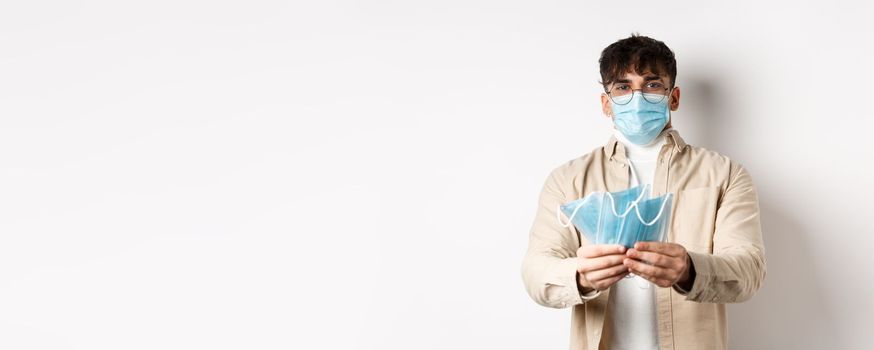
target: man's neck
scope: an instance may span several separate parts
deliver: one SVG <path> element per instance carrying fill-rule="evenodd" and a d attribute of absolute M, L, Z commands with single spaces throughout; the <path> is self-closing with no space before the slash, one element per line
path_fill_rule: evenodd
<path fill-rule="evenodd" d="M 646 145 L 638 145 L 631 142 L 620 132 L 614 129 L 614 134 L 618 141 L 622 143 L 625 147 L 628 159 L 632 161 L 653 161 L 657 159 L 662 146 L 667 142 L 666 135 L 672 128 L 669 127 L 664 130 L 650 143 Z"/>

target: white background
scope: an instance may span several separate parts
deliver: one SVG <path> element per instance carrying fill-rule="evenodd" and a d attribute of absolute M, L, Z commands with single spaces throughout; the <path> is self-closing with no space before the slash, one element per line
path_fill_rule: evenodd
<path fill-rule="evenodd" d="M 736 158 L 749 169 L 759 190 L 769 271 L 764 286 L 753 300 L 729 307 L 732 349 L 862 349 L 874 343 L 870 325 L 874 291 L 871 275 L 874 115 L 871 110 L 872 8 L 848 2 L 766 4 L 762 2 L 510 1 L 308 1 L 290 2 L 169 1 L 129 2 L 3 1 L 0 12 L 0 349 L 565 349 L 571 312 L 538 307 L 523 291 L 520 268 L 540 188 L 550 170 L 605 143 L 612 128 L 599 109 L 598 58 L 603 47 L 636 31 L 666 42 L 677 53 L 681 107 L 671 118 L 687 142 Z"/>

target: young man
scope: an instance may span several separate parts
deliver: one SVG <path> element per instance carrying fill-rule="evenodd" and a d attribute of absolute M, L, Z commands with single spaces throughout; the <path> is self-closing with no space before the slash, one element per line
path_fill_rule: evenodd
<path fill-rule="evenodd" d="M 687 144 L 671 126 L 671 112 L 678 109 L 681 89 L 675 86 L 676 64 L 673 52 L 662 42 L 643 36 L 633 35 L 605 47 L 600 58 L 600 72 L 605 92 L 600 96 L 604 114 L 614 123 L 614 133 L 607 144 L 555 168 L 546 180 L 539 198 L 539 207 L 530 231 L 529 246 L 522 265 L 523 280 L 528 293 L 540 305 L 556 308 L 572 307 L 571 349 L 727 349 L 725 303 L 748 301 L 759 288 L 765 276 L 765 261 L 757 194 L 749 174 L 741 164 L 715 152 Z M 629 249 L 619 245 L 592 244 L 572 225 L 564 228 L 557 219 L 557 206 L 582 198 L 594 191 L 617 191 L 644 184 L 651 185 L 653 196 L 673 192 L 672 217 L 665 242 L 639 242 Z"/>

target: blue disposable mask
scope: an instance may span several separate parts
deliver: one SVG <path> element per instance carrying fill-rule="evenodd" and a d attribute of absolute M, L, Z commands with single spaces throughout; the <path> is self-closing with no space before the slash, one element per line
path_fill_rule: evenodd
<path fill-rule="evenodd" d="M 670 219 L 672 194 L 670 193 L 650 199 L 650 185 L 644 185 L 617 192 L 607 192 L 601 191 L 593 192 L 583 198 L 561 205 L 557 213 L 557 217 L 561 226 L 568 227 L 571 223 L 584 234 L 587 240 L 593 244 L 619 244 L 631 249 L 637 241 L 665 241 L 668 222 Z M 561 213 L 569 218 L 569 223 L 562 222 Z"/>
<path fill-rule="evenodd" d="M 621 103 L 628 101 L 626 104 L 618 104 L 611 99 L 611 106 L 613 114 L 613 119 L 615 127 L 631 142 L 638 145 L 647 145 L 653 142 L 667 124 L 669 120 L 669 110 L 668 103 L 669 97 L 662 98 L 660 94 L 637 93 L 633 93 L 629 95 L 620 96 L 613 98 Z M 645 95 L 652 100 L 663 98 L 660 102 L 656 103 L 647 102 L 642 95 Z"/>

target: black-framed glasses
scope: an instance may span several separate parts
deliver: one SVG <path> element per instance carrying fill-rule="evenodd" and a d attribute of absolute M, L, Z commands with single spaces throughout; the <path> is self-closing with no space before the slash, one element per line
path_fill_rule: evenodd
<path fill-rule="evenodd" d="M 615 104 L 622 105 L 628 104 L 632 99 L 635 91 L 639 91 L 647 102 L 655 104 L 664 100 L 668 93 L 673 88 L 665 87 L 661 82 L 650 82 L 645 84 L 643 88 L 639 89 L 631 89 L 630 85 L 626 84 L 618 84 L 613 86 L 610 91 L 605 92 Z"/>

